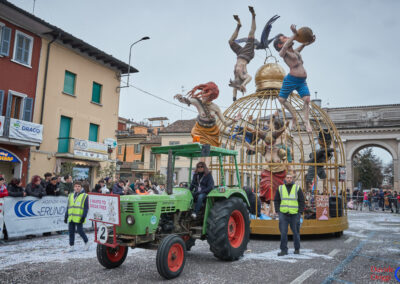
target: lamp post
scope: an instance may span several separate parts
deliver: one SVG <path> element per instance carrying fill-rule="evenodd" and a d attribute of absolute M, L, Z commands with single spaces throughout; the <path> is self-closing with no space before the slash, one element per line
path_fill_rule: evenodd
<path fill-rule="evenodd" d="M 132 47 L 136 44 L 141 41 L 150 39 L 150 37 L 146 36 L 144 37 L 143 37 L 130 45 L 129 59 L 128 68 L 128 75 L 127 84 L 124 86 L 118 87 L 120 88 L 124 88 L 129 87 L 130 67 L 131 69 L 131 55 Z"/>

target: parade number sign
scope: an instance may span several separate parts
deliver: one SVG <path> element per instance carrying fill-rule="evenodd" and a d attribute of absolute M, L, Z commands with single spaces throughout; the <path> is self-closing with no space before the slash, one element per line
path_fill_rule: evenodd
<path fill-rule="evenodd" d="M 109 194 L 105 195 L 103 194 L 89 193 L 89 209 L 88 218 L 93 221 L 97 221 L 109 224 L 120 225 L 120 195 L 115 195 Z"/>
<path fill-rule="evenodd" d="M 68 228 L 64 222 L 65 212 L 67 209 L 67 197 L 63 196 L 56 197 L 54 196 L 47 196 L 42 198 L 28 197 L 21 198 L 7 197 L 3 199 L 4 221 L 7 231 L 9 237 L 16 237 L 35 234 L 41 234 L 46 232 L 50 232 L 67 230 Z M 91 227 L 91 222 L 86 222 L 83 227 Z"/>
<path fill-rule="evenodd" d="M 329 213 L 328 215 L 329 209 L 329 196 L 327 195 L 317 195 L 316 198 L 316 216 L 317 220 L 329 220 Z"/>

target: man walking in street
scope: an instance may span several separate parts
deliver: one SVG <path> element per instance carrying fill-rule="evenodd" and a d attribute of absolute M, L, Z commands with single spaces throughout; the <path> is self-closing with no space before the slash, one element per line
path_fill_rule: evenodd
<path fill-rule="evenodd" d="M 88 202 L 88 196 L 82 186 L 81 182 L 77 181 L 74 184 L 74 192 L 69 194 L 68 199 L 68 204 L 65 216 L 64 222 L 68 223 L 69 233 L 69 241 L 70 247 L 68 251 L 70 252 L 74 251 L 75 229 L 82 238 L 85 244 L 84 246 L 84 250 L 89 250 L 89 244 L 88 239 L 83 229 L 83 225 L 85 222 L 89 207 Z"/>
<path fill-rule="evenodd" d="M 300 238 L 299 225 L 301 216 L 304 210 L 305 205 L 304 196 L 302 191 L 300 187 L 294 183 L 294 174 L 289 172 L 285 178 L 285 184 L 280 186 L 276 195 L 275 196 L 274 205 L 275 203 L 276 212 L 279 212 L 279 228 L 281 235 L 281 239 L 280 248 L 281 250 L 278 254 L 278 256 L 283 256 L 288 254 L 288 249 L 287 245 L 288 239 L 288 228 L 289 224 L 293 234 L 294 245 L 295 249 L 294 254 L 300 254 Z"/>

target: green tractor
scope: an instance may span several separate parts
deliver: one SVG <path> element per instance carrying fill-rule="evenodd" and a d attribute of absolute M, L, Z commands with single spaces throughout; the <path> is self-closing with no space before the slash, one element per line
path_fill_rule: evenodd
<path fill-rule="evenodd" d="M 195 243 L 196 239 L 207 240 L 215 257 L 227 261 L 233 261 L 242 256 L 247 247 L 250 235 L 249 204 L 245 191 L 241 187 L 240 176 L 238 170 L 236 158 L 236 151 L 196 143 L 194 144 L 153 147 L 152 154 L 168 154 L 167 185 L 166 191 L 162 194 L 156 195 L 126 195 L 120 197 L 120 226 L 107 227 L 99 220 L 94 219 L 95 223 L 95 240 L 97 244 L 97 256 L 100 263 L 107 268 L 114 268 L 120 266 L 126 258 L 129 248 L 140 248 L 157 249 L 156 263 L 159 274 L 166 279 L 171 279 L 179 276 L 184 267 L 187 253 Z M 220 185 L 212 190 L 207 197 L 203 212 L 194 221 L 191 215 L 194 205 L 192 194 L 188 188 L 172 188 L 173 176 L 176 157 L 186 157 L 190 159 L 189 178 L 189 186 L 191 183 L 193 157 L 219 157 Z M 225 186 L 223 162 L 223 156 L 233 157 L 235 164 L 238 186 Z"/>

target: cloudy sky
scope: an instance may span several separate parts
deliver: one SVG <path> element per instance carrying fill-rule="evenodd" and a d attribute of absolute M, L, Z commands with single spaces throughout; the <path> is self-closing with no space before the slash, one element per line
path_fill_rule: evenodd
<path fill-rule="evenodd" d="M 138 43 L 133 49 L 132 63 L 140 72 L 133 75 L 131 82 L 134 86 L 173 103 L 173 95 L 201 83 L 213 81 L 220 87 L 220 95 L 216 102 L 224 109 L 232 103 L 232 90 L 227 84 L 232 77 L 236 57 L 229 48 L 228 41 L 236 25 L 231 15 L 238 14 L 243 24 L 240 36 L 247 36 L 250 27 L 251 19 L 247 6 L 252 5 L 256 9 L 257 26 L 256 37 L 260 37 L 262 29 L 268 19 L 275 14 L 282 16 L 273 25 L 272 36 L 281 32 L 290 35 L 290 24 L 311 27 L 318 38 L 315 43 L 303 50 L 304 65 L 308 73 L 308 82 L 312 95 L 316 90 L 324 105 L 332 107 L 400 103 L 397 87 L 400 60 L 399 45 L 400 17 L 400 0 L 338 0 L 332 1 L 310 0 L 299 1 L 293 0 L 261 0 L 257 1 L 229 0 L 220 1 L 206 0 L 199 1 L 179 0 L 158 1 L 152 0 L 141 1 L 137 0 L 71 0 L 67 1 L 47 0 L 36 0 L 34 14 L 127 63 L 130 44 L 144 36 L 150 36 L 150 40 Z M 167 116 L 171 122 L 177 119 L 194 118 L 195 113 L 153 97 L 132 87 L 121 91 L 120 115 L 137 121 L 156 116 Z M 256 51 L 256 56 L 247 67 L 252 76 L 264 62 L 265 51 Z M 32 13 L 34 0 L 10 0 L 16 5 Z M 248 84 L 248 94 L 255 91 L 254 80 Z M 280 60 L 286 71 L 288 67 Z"/>

